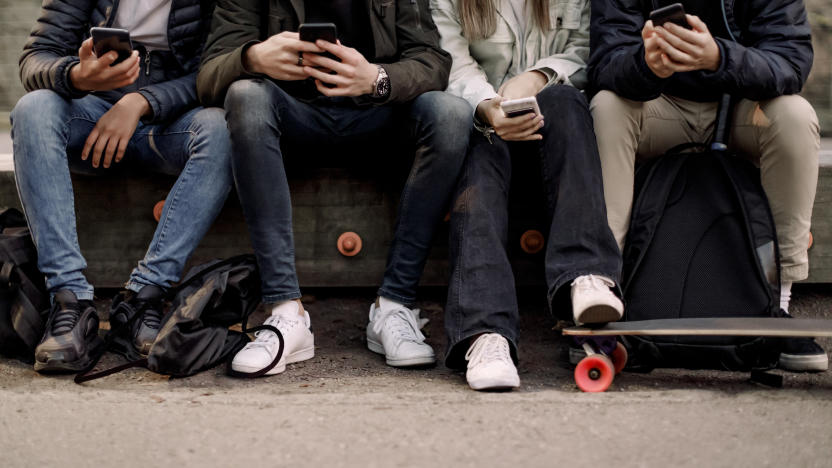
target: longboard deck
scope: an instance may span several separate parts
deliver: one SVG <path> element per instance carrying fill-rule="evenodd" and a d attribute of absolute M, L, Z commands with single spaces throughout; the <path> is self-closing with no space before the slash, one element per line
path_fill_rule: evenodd
<path fill-rule="evenodd" d="M 784 318 L 723 317 L 719 318 L 703 318 L 663 319 L 627 322 L 612 322 L 596 328 L 583 326 L 566 328 L 562 330 L 563 335 L 586 336 L 609 336 L 632 335 L 657 336 L 676 335 L 729 336 L 811 337 L 832 337 L 832 320 Z"/>

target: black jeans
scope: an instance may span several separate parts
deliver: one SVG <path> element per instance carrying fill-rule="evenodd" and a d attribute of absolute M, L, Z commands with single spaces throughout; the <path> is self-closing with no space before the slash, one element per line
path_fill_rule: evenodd
<path fill-rule="evenodd" d="M 232 143 L 234 180 L 260 269 L 264 303 L 272 303 L 301 297 L 295 268 L 290 193 L 280 143 L 286 139 L 293 148 L 312 149 L 323 146 L 327 148 L 353 144 L 372 144 L 375 137 L 404 128 L 411 141 L 401 147 L 386 148 L 391 157 L 400 156 L 404 148 L 415 148 L 414 160 L 401 197 L 397 222 L 379 295 L 411 305 L 429 251 L 436 226 L 444 216 L 466 154 L 468 131 L 472 124 L 472 110 L 466 101 L 443 92 L 427 92 L 409 103 L 371 107 L 356 107 L 348 100 L 325 100 L 308 103 L 297 100 L 271 81 L 263 78 L 236 81 L 229 88 L 225 103 Z"/>
<path fill-rule="evenodd" d="M 449 342 L 446 364 L 453 368 L 465 368 L 464 356 L 470 338 L 481 333 L 499 333 L 509 341 L 516 362 L 518 309 L 513 274 L 506 250 L 508 231 L 508 203 L 512 170 L 512 158 L 539 157 L 549 230 L 546 236 L 545 268 L 549 302 L 552 312 L 565 315 L 571 308 L 567 286 L 576 277 L 588 274 L 602 275 L 618 281 L 621 265 L 619 250 L 607 222 L 600 163 L 592 120 L 585 97 L 572 86 L 557 85 L 545 88 L 536 96 L 546 124 L 540 130 L 543 140 L 536 142 L 506 142 L 493 134 L 490 142 L 478 132 L 471 133 L 469 152 L 452 205 L 450 241 L 451 269 L 445 324 Z"/>

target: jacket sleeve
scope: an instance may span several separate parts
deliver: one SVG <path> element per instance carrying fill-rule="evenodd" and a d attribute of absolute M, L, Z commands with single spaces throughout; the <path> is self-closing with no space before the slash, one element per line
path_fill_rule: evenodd
<path fill-rule="evenodd" d="M 660 78 L 651 71 L 645 62 L 643 42 L 641 32 L 645 23 L 640 0 L 606 0 L 604 1 L 591 1 L 590 56 L 587 70 L 592 93 L 602 90 L 610 90 L 623 97 L 638 101 L 652 100 L 660 95 L 667 83 L 667 79 Z"/>
<path fill-rule="evenodd" d="M 19 61 L 20 79 L 27 92 L 39 89 L 50 89 L 67 98 L 77 98 L 82 97 L 87 94 L 72 87 L 69 75 L 70 68 L 80 62 L 76 54 L 86 32 L 95 0 L 45 0 L 35 27 L 31 31 Z"/>
<path fill-rule="evenodd" d="M 441 47 L 450 53 L 452 58 L 452 63 L 447 91 L 466 100 L 475 109 L 484 100 L 493 98 L 497 96 L 496 90 L 488 81 L 486 73 L 471 55 L 469 49 L 469 42 L 463 35 L 460 21 L 454 5 L 451 0 L 431 0 L 431 13 L 440 34 Z"/>
<path fill-rule="evenodd" d="M 587 0 L 582 3 L 580 10 L 570 11 L 570 4 L 563 13 L 562 26 L 574 26 L 574 31 L 570 32 L 569 38 L 564 50 L 560 53 L 539 59 L 535 64 L 529 67 L 529 71 L 538 70 L 550 77 L 549 84 L 568 84 L 580 89 L 584 88 L 587 84 L 586 63 L 589 57 L 590 27 L 590 2 Z"/>
<path fill-rule="evenodd" d="M 262 0 L 219 0 L 215 7 L 210 31 L 205 46 L 200 69 L 196 81 L 196 88 L 200 102 L 206 106 L 222 106 L 227 89 L 235 80 L 257 76 L 248 72 L 243 65 L 243 54 L 248 47 L 260 41 L 261 14 L 266 14 L 261 11 Z"/>
<path fill-rule="evenodd" d="M 719 70 L 712 73 L 703 73 L 703 77 L 733 95 L 757 101 L 800 92 L 811 70 L 813 55 L 810 27 L 802 0 L 779 1 L 757 0 L 753 4 L 749 25 L 742 35 L 742 43 L 754 45 L 749 47 L 729 40 L 717 38 L 722 60 Z"/>
<path fill-rule="evenodd" d="M 148 118 L 144 119 L 145 123 L 155 124 L 171 120 L 197 105 L 196 84 L 197 73 L 194 72 L 179 78 L 155 84 L 149 85 L 137 90 L 149 103 L 153 114 Z"/>
<path fill-rule="evenodd" d="M 426 91 L 446 89 L 451 66 L 451 56 L 439 46 L 440 40 L 436 25 L 431 17 L 428 0 L 396 0 L 396 42 L 398 46 L 399 56 L 397 61 L 387 64 L 382 64 L 390 79 L 391 91 L 385 102 L 408 102 Z"/>

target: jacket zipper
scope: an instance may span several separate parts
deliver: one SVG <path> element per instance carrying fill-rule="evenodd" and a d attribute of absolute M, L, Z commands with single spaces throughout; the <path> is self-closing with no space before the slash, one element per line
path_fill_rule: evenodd
<path fill-rule="evenodd" d="M 150 72 L 151 62 L 150 53 L 148 50 L 145 54 L 145 60 L 144 58 L 145 66 L 145 76 L 150 76 Z"/>

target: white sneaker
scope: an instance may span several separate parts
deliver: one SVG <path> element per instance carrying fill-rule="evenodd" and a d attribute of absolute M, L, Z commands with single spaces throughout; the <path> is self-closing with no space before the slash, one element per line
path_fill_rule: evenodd
<path fill-rule="evenodd" d="M 466 378 L 470 387 L 475 390 L 496 390 L 516 388 L 520 385 L 518 373 L 511 357 L 508 341 L 501 335 L 494 333 L 488 333 L 480 336 L 471 344 L 465 356 L 468 362 L 467 367 Z"/>
<path fill-rule="evenodd" d="M 369 313 L 369 322 L 366 329 L 367 344 L 368 349 L 376 353 L 385 355 L 386 363 L 391 366 L 398 367 L 416 366 L 434 364 L 436 360 L 432 347 L 424 342 L 425 337 L 420 330 L 429 320 L 420 318 L 420 311 L 416 309 L 410 309 L 402 305 L 380 297 L 380 305 L 372 304 Z"/>
<path fill-rule="evenodd" d="M 284 372 L 288 363 L 294 363 L 314 358 L 314 336 L 309 328 L 311 323 L 309 314 L 304 310 L 303 316 L 299 315 L 296 310 L 269 316 L 263 324 L 271 325 L 278 329 L 284 337 L 284 351 L 279 363 L 265 374 L 272 375 Z M 275 357 L 279 348 L 279 340 L 274 332 L 267 330 L 260 330 L 255 333 L 255 340 L 249 343 L 235 355 L 232 361 L 232 367 L 234 371 L 250 373 L 259 371 L 269 365 Z"/>
<path fill-rule="evenodd" d="M 576 278 L 571 284 L 571 295 L 574 321 L 578 324 L 591 324 L 612 322 L 620 319 L 623 314 L 623 303 L 613 292 L 611 288 L 615 286 L 614 282 L 606 277 L 594 275 L 586 275 Z"/>

